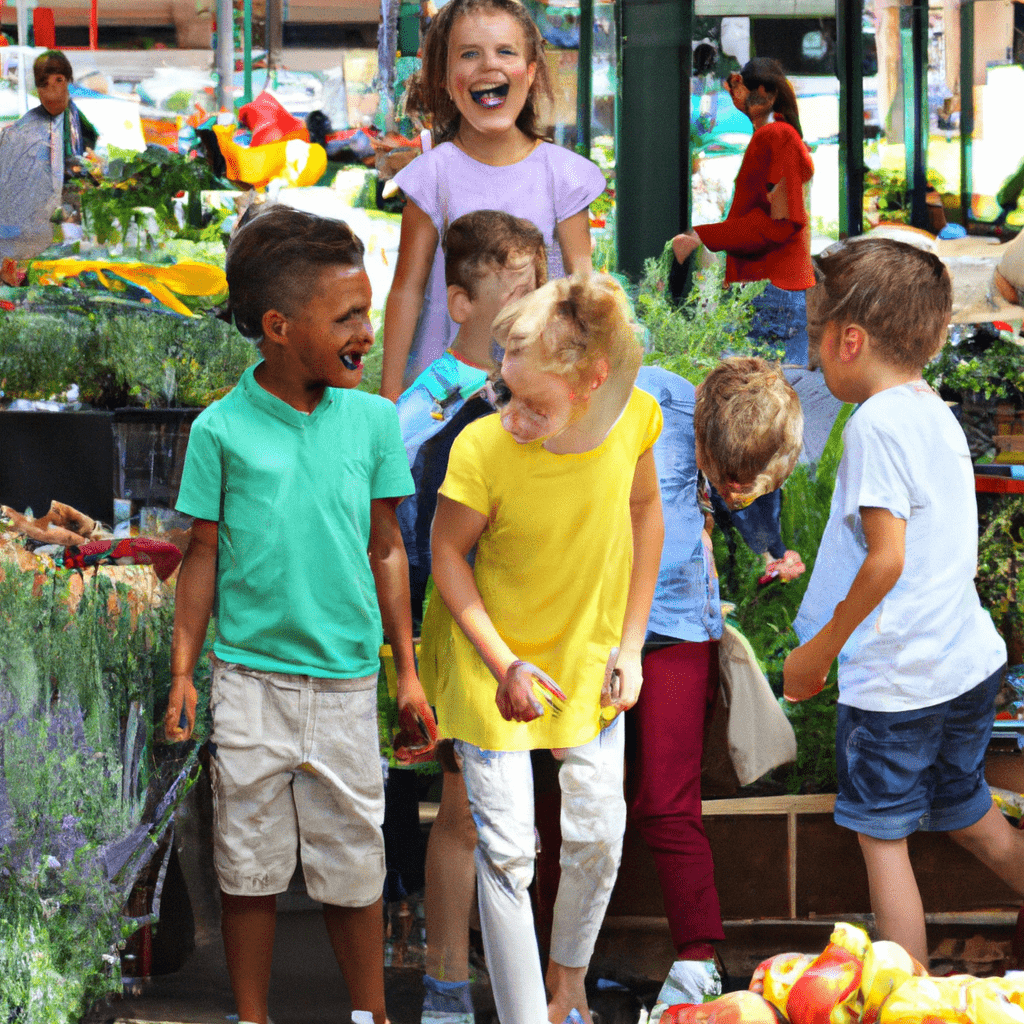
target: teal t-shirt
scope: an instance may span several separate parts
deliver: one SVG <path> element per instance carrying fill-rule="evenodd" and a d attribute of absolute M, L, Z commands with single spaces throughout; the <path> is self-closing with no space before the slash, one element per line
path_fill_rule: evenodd
<path fill-rule="evenodd" d="M 371 499 L 408 496 L 414 489 L 393 403 L 357 390 L 327 389 L 318 407 L 308 416 L 267 392 L 255 381 L 251 366 L 228 396 L 207 408 L 192 425 L 176 509 L 186 515 L 219 522 L 216 656 L 258 670 L 347 679 L 377 675 L 382 631 L 375 584 L 368 558 Z"/>

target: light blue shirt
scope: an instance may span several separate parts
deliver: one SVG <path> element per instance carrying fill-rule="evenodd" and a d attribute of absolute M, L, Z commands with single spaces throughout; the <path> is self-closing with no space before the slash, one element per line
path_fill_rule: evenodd
<path fill-rule="evenodd" d="M 697 502 L 697 471 L 693 421 L 695 389 L 691 382 L 661 367 L 644 365 L 639 372 L 636 385 L 656 399 L 662 410 L 664 426 L 653 450 L 659 479 L 665 524 L 665 537 L 656 589 L 648 624 L 648 632 L 691 642 L 700 642 L 721 638 L 722 628 L 717 572 L 701 538 L 705 518 Z"/>

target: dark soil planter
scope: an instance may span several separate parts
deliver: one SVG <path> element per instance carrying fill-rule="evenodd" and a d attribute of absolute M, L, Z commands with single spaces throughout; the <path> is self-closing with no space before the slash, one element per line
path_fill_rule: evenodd
<path fill-rule="evenodd" d="M 113 414 L 106 412 L 66 412 L 0 411 L 0 502 L 20 511 L 31 508 L 39 517 L 47 512 L 53 499 L 60 500 L 103 522 L 112 522 L 114 493 L 112 475 L 114 460 Z"/>
<path fill-rule="evenodd" d="M 48 412 L 0 412 L 0 502 L 20 511 L 31 508 L 37 516 L 45 513 L 55 498 L 103 522 L 114 522 L 114 498 L 130 499 L 133 514 L 143 507 L 174 508 L 191 424 L 201 410 L 197 408 L 142 409 L 126 408 L 112 412 L 90 411 Z"/>

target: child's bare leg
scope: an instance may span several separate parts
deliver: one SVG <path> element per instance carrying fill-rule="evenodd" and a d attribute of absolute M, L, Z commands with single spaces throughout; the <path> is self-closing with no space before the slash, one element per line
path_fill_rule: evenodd
<path fill-rule="evenodd" d="M 928 957 L 924 911 L 919 891 L 910 860 L 906 839 L 886 840 L 857 834 L 867 869 L 871 907 L 875 917 L 875 927 L 880 938 L 896 942 L 927 968 Z"/>
<path fill-rule="evenodd" d="M 584 983 L 587 967 L 566 967 L 549 958 L 545 981 L 550 995 L 548 1007 L 548 1019 L 551 1024 L 563 1024 L 573 1008 L 579 1012 L 586 1024 L 593 1024 L 592 1018 L 587 1000 Z"/>
<path fill-rule="evenodd" d="M 1024 833 L 1010 825 L 996 806 L 992 805 L 983 817 L 973 825 L 966 828 L 950 832 L 950 836 L 987 866 L 1005 882 L 1019 893 L 1024 894 Z"/>
<path fill-rule="evenodd" d="M 222 892 L 222 933 L 229 975 L 240 1021 L 255 1024 L 266 1024 L 268 1012 L 268 997 L 276 919 L 276 899 L 275 895 L 250 897 L 232 895 Z"/>
<path fill-rule="evenodd" d="M 355 908 L 323 904 L 323 915 L 331 944 L 347 985 L 353 1010 L 372 1011 L 375 1024 L 386 1024 L 384 985 L 382 902 L 378 899 L 367 907 Z"/>
<path fill-rule="evenodd" d="M 476 884 L 475 852 L 477 837 L 462 774 L 445 771 L 440 805 L 436 819 L 431 827 L 426 856 L 426 885 L 424 903 L 427 931 L 426 973 L 435 979 L 452 982 L 468 982 L 469 925 Z"/>

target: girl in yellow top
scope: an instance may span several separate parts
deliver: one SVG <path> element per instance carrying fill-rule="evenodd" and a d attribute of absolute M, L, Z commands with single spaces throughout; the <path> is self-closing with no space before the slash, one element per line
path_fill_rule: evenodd
<path fill-rule="evenodd" d="M 434 634 L 424 665 L 441 666 L 434 683 L 441 732 L 454 738 L 478 832 L 476 859 L 482 929 L 496 1007 L 502 1024 L 560 1024 L 574 1010 L 592 1024 L 582 983 L 618 868 L 626 811 L 623 796 L 623 726 L 614 713 L 633 706 L 641 683 L 640 653 L 659 566 L 663 524 L 652 446 L 661 429 L 661 412 L 653 398 L 633 387 L 641 356 L 623 291 L 609 276 L 558 279 L 507 308 L 494 323 L 495 338 L 504 346 L 502 412 L 467 425 L 453 446 L 432 529 L 434 583 L 455 621 Z M 533 789 L 529 750 L 550 747 L 561 762 L 561 880 L 555 909 L 546 998 L 527 890 L 534 868 Z M 547 675 L 565 692 L 565 706 L 558 714 L 539 699 L 537 681 Z"/>

